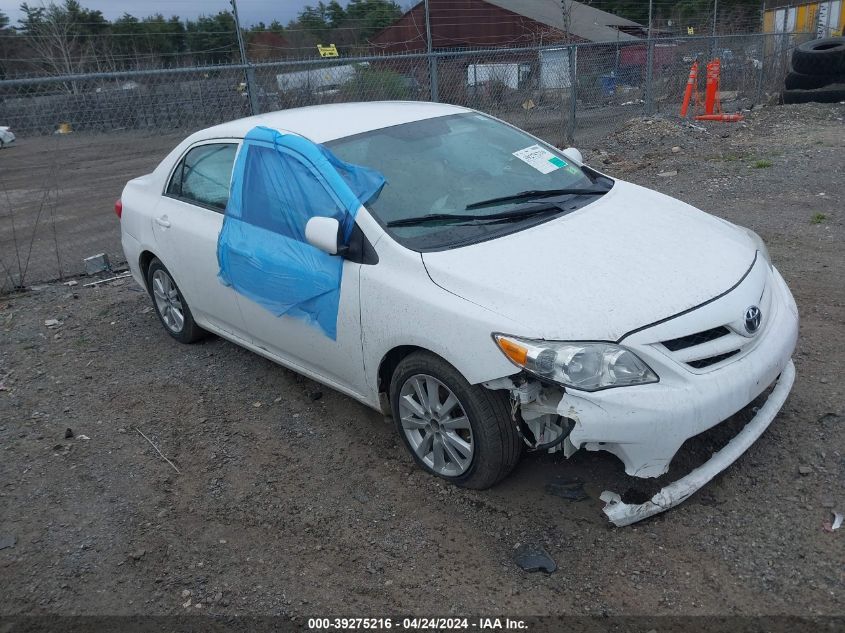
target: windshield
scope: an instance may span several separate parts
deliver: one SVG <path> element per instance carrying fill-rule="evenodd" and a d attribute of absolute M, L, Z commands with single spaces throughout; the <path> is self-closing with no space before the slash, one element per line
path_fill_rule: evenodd
<path fill-rule="evenodd" d="M 595 194 L 597 189 L 610 189 L 612 181 L 575 165 L 559 151 L 510 126 L 478 113 L 464 113 L 403 124 L 333 141 L 327 144 L 336 155 L 344 161 L 377 169 L 388 181 L 378 198 L 367 203 L 367 208 L 396 240 L 413 250 L 439 250 L 493 238 L 531 226 L 581 207 L 595 200 L 596 196 L 572 194 L 568 190 L 581 189 Z M 536 213 L 538 205 L 553 206 L 550 213 Z M 564 194 L 549 190 L 567 190 Z M 451 220 L 447 216 L 461 216 Z"/>

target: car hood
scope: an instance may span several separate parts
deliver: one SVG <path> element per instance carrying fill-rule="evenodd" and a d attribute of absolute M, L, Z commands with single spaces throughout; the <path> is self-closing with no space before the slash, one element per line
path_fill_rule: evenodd
<path fill-rule="evenodd" d="M 611 191 L 598 200 L 566 216 L 500 238 L 447 251 L 423 253 L 423 260 L 433 282 L 450 292 L 523 325 L 523 330 L 512 334 L 549 339 L 595 340 L 619 340 L 628 332 L 696 306 L 731 289 L 749 269 L 755 258 L 755 245 L 743 230 L 666 195 L 618 180 Z"/>

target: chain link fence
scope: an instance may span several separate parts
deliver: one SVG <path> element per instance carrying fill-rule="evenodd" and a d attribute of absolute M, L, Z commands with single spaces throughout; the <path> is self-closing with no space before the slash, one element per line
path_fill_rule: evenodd
<path fill-rule="evenodd" d="M 476 108 L 514 124 L 558 146 L 576 143 L 589 146 L 634 116 L 678 114 L 691 63 L 721 58 L 721 99 L 727 113 L 771 101 L 781 89 L 792 48 L 812 35 L 780 33 L 709 37 L 696 37 L 522 48 L 502 48 L 336 59 L 320 59 L 33 78 L 0 81 L 0 126 L 9 126 L 18 138 L 15 145 L 0 150 L 0 292 L 81 273 L 84 257 L 106 252 L 114 262 L 121 260 L 118 220 L 110 211 L 126 180 L 148 172 L 190 131 L 251 114 L 325 103 L 378 100 L 433 100 Z"/>

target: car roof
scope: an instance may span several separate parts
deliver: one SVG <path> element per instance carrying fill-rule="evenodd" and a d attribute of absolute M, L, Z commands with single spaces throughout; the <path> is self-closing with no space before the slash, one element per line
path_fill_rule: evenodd
<path fill-rule="evenodd" d="M 305 137 L 316 143 L 321 143 L 373 130 L 415 121 L 471 111 L 466 108 L 441 103 L 405 101 L 383 101 L 318 105 L 277 111 L 235 120 L 208 128 L 192 135 L 192 142 L 214 138 L 242 138 L 254 127 L 263 126 Z"/>

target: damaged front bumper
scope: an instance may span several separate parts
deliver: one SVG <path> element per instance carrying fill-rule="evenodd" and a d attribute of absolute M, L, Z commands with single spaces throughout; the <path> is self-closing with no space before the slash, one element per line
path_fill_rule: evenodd
<path fill-rule="evenodd" d="M 731 417 L 775 385 L 764 406 L 739 435 L 701 467 L 657 493 L 649 502 L 639 505 L 626 505 L 616 493 L 607 492 L 601 497 L 608 503 L 604 513 L 617 525 L 626 525 L 676 506 L 736 460 L 767 428 L 786 399 L 794 381 L 795 369 L 791 359 L 798 336 L 798 313 L 792 296 L 779 274 L 774 270 L 771 276 L 772 300 L 766 308 L 769 318 L 767 326 L 756 338 L 750 351 L 714 369 L 695 373 L 667 355 L 654 342 L 672 338 L 663 328 L 675 327 L 675 319 L 643 332 L 625 343 L 658 372 L 659 383 L 588 392 L 545 385 L 541 388 L 532 380 L 501 379 L 484 384 L 491 389 L 510 389 L 514 416 L 517 411 L 537 441 L 564 451 L 567 458 L 580 449 L 611 452 L 621 460 L 628 475 L 640 478 L 656 478 L 667 472 L 671 461 L 684 442 Z M 693 332 L 700 316 L 693 312 L 686 317 L 691 323 L 679 325 Z M 734 304 L 728 312 L 740 312 Z M 745 304 L 742 297 L 733 303 Z"/>
<path fill-rule="evenodd" d="M 790 360 L 765 403 L 743 430 L 723 448 L 712 456 L 707 462 L 684 477 L 663 488 L 645 503 L 636 505 L 623 503 L 619 494 L 609 491 L 603 492 L 600 498 L 607 503 L 603 511 L 613 524 L 620 527 L 631 524 L 660 513 L 680 504 L 729 466 L 749 448 L 762 434 L 773 420 L 787 398 L 795 379 L 794 363 Z"/>
<path fill-rule="evenodd" d="M 684 442 L 722 422 L 741 410 L 766 390 L 785 370 L 793 354 L 798 334 L 798 316 L 791 295 L 779 275 L 772 277 L 774 289 L 767 328 L 756 337 L 751 351 L 717 369 L 697 374 L 665 355 L 650 341 L 665 338 L 661 333 L 642 332 L 647 343 L 628 342 L 629 346 L 656 370 L 661 379 L 659 383 L 590 393 L 567 390 L 556 409 L 559 415 L 575 420 L 576 424 L 565 446 L 568 455 L 578 448 L 611 452 L 623 462 L 627 474 L 638 478 L 656 478 L 667 472 L 671 461 Z"/>

